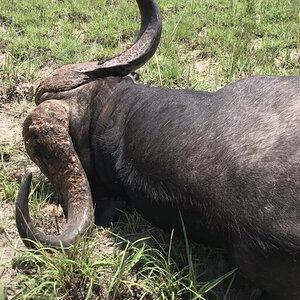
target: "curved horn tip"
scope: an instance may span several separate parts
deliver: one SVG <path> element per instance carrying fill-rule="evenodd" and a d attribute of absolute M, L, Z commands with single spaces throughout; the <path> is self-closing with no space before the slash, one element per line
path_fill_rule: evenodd
<path fill-rule="evenodd" d="M 16 206 L 22 206 L 25 204 L 23 203 L 28 203 L 28 198 L 30 190 L 30 187 L 32 179 L 32 172 L 27 170 L 21 182 L 19 189 L 18 195 L 16 199 Z"/>
<path fill-rule="evenodd" d="M 96 77 L 119 76 L 123 77 L 138 69 L 148 61 L 154 54 L 158 46 L 160 40 L 162 23 L 161 14 L 157 2 L 154 0 L 137 0 L 141 16 L 141 25 L 138 37 L 134 44 L 128 49 L 115 57 L 109 58 L 103 62 L 96 63 L 94 62 L 84 64 L 84 68 L 80 71 L 89 76 Z"/>

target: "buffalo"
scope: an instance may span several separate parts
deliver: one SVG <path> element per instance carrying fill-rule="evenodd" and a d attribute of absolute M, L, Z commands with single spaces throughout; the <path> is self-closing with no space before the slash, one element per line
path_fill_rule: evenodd
<path fill-rule="evenodd" d="M 28 213 L 28 196 L 32 174 L 27 173 L 21 185 L 16 205 L 16 220 L 19 233 L 27 246 L 32 246 L 30 239 L 52 247 L 68 246 L 74 242 L 80 233 L 85 233 L 96 220 L 98 224 L 107 225 L 117 216 L 118 210 L 125 207 L 134 208 L 152 223 L 163 228 L 180 230 L 182 216 L 188 236 L 194 240 L 224 248 L 227 252 L 233 265 L 238 268 L 240 273 L 260 287 L 269 299 L 300 300 L 300 77 L 258 76 L 247 78 L 226 86 L 215 92 L 205 92 L 189 90 L 176 90 L 147 86 L 135 83 L 129 75 L 145 63 L 155 52 L 159 43 L 162 23 L 160 11 L 155 0 L 137 0 L 141 16 L 141 28 L 136 42 L 125 52 L 103 62 L 90 62 L 63 66 L 42 82 L 37 89 L 35 99 L 37 106 L 26 119 L 23 126 L 23 134 L 26 150 L 31 158 L 58 189 L 67 213 L 67 224 L 63 232 L 58 236 L 42 234 L 33 224 Z"/>

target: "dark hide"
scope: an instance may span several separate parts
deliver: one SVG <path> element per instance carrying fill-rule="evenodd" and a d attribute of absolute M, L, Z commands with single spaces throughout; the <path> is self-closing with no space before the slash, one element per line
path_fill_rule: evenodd
<path fill-rule="evenodd" d="M 98 221 L 106 226 L 115 214 L 112 208 L 120 208 L 124 205 L 135 208 L 149 221 L 163 228 L 181 230 L 179 210 L 182 214 L 189 237 L 228 249 L 231 257 L 242 273 L 257 283 L 270 294 L 272 299 L 300 299 L 300 119 L 300 77 L 272 77 L 247 78 L 225 87 L 214 93 L 185 90 L 172 90 L 136 85 L 129 79 L 109 78 L 96 80 L 76 90 L 78 111 L 73 103 L 69 106 L 74 111 L 70 118 L 70 130 L 75 148 L 87 173 L 96 205 L 101 207 L 102 215 L 98 215 Z M 269 277 L 276 276 L 273 281 Z"/>

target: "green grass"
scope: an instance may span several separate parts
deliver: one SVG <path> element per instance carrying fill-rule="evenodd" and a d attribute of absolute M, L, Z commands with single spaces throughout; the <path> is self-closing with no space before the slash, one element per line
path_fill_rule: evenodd
<path fill-rule="evenodd" d="M 208 280 L 204 274 L 209 263 L 218 259 L 218 251 L 191 243 L 186 236 L 182 240 L 157 232 L 138 214 L 123 213 L 122 217 L 109 231 L 98 228 L 91 238 L 81 238 L 71 249 L 59 251 L 40 248 L 36 251 L 22 249 L 13 264 L 20 274 L 12 280 L 20 289 L 13 299 L 131 299 L 205 299 L 207 293 L 215 293 L 215 288 L 224 277 L 229 276 L 227 283 L 228 288 L 219 299 L 229 299 L 229 291 L 234 279 L 233 271 Z M 298 1 L 266 0 L 158 0 L 163 18 L 163 31 L 160 46 L 155 56 L 139 70 L 142 83 L 173 88 L 188 88 L 214 91 L 228 83 L 251 75 L 290 75 L 299 74 L 300 18 Z M 66 0 L 62 1 L 38 0 L 0 0 L 0 98 L 2 89 L 14 95 L 17 86 L 25 82 L 34 83 L 38 78 L 39 71 L 45 68 L 56 68 L 65 64 L 105 59 L 121 52 L 135 39 L 139 26 L 138 10 L 134 0 Z M 4 152 L 14 157 L 18 151 L 12 145 L 0 145 L 0 203 L 13 203 L 18 190 L 19 176 L 15 175 L 20 165 L 6 167 Z M 55 221 L 49 219 L 46 208 L 50 200 L 57 200 L 57 194 L 49 184 L 38 182 L 33 184 L 30 201 L 32 216 L 40 227 L 55 225 Z M 8 286 L 0 284 L 0 299 L 5 299 Z M 0 232 L 5 232 L 10 220 L 4 219 L 0 222 Z M 19 98 L 23 101 L 32 99 L 27 96 Z M 133 240 L 132 235 L 143 236 Z M 146 235 L 152 238 L 145 240 Z"/>
<path fill-rule="evenodd" d="M 120 299 L 183 299 L 205 299 L 205 295 L 209 292 L 220 282 L 233 274 L 234 270 L 214 280 L 205 283 L 200 281 L 201 274 L 194 273 L 192 279 L 189 271 L 192 266 L 188 264 L 183 267 L 179 268 L 175 260 L 169 256 L 163 247 L 156 241 L 155 246 L 149 247 L 145 238 L 130 242 L 117 234 L 98 228 L 91 238 L 82 237 L 69 250 L 63 249 L 57 250 L 41 247 L 36 250 L 28 250 L 20 252 L 19 256 L 14 262 L 15 268 L 30 270 L 30 272 L 23 272 L 17 279 L 22 288 L 15 299 L 39 299 L 43 297 L 47 299 L 91 299 L 105 299 L 109 300 Z M 115 236 L 115 246 L 108 251 L 103 250 L 101 240 L 105 234 Z M 179 241 L 174 247 L 182 247 Z"/>
<path fill-rule="evenodd" d="M 299 45 L 299 10 L 298 1 L 264 0 L 242 0 L 207 0 L 171 1 L 159 0 L 163 18 L 163 31 L 161 44 L 157 53 L 163 85 L 171 87 L 215 89 L 229 82 L 255 74 L 295 74 L 299 72 L 299 58 L 293 56 Z M 137 8 L 133 1 L 120 0 L 116 1 L 83 0 L 63 1 L 26 0 L 22 1 L 2 0 L 0 4 L 0 23 L 5 31 L 0 37 L 0 46 L 8 55 L 7 61 L 2 70 L 2 74 L 18 72 L 23 74 L 30 80 L 34 80 L 35 72 L 47 64 L 54 66 L 92 60 L 101 60 L 119 53 L 133 41 L 139 26 Z M 140 70 L 144 83 L 160 85 L 156 61 L 154 58 Z M 207 59 L 214 69 L 212 81 L 208 84 L 199 81 L 195 69 L 195 63 Z M 273 63 L 277 59 L 278 63 Z"/>

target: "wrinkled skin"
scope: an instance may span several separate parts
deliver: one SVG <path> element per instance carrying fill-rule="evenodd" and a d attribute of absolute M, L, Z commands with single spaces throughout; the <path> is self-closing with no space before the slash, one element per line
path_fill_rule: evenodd
<path fill-rule="evenodd" d="M 66 230 L 59 238 L 41 235 L 30 223 L 27 206 L 27 200 L 29 176 L 21 188 L 17 204 L 17 223 L 21 236 L 38 240 L 47 245 L 58 246 L 60 241 L 67 245 L 75 241 L 78 232 L 86 231 L 93 220 L 93 202 L 96 206 L 96 219 L 98 224 L 109 225 L 117 214 L 117 209 L 125 207 L 135 208 L 149 221 L 167 230 L 174 228 L 179 233 L 181 229 L 180 212 L 190 238 L 226 249 L 233 265 L 239 268 L 239 272 L 259 286 L 270 299 L 300 300 L 300 81 L 300 77 L 259 76 L 242 80 L 227 86 L 214 93 L 185 90 L 174 90 L 151 87 L 136 84 L 127 76 L 101 76 L 97 74 L 75 72 L 72 65 L 57 71 L 40 85 L 36 99 L 38 106 L 25 120 L 23 132 L 26 148 L 32 160 L 38 164 L 42 171 L 59 189 L 68 212 L 68 225 Z"/>

